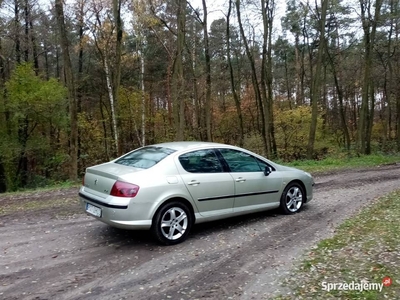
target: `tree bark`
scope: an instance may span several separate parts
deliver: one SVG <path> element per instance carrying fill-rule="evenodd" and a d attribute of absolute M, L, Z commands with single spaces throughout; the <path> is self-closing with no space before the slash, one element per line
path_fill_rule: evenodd
<path fill-rule="evenodd" d="M 14 0 L 14 18 L 15 42 L 15 46 L 16 60 L 17 64 L 20 64 L 21 62 L 21 51 L 20 32 L 20 26 L 19 15 L 20 11 L 19 0 Z"/>
<path fill-rule="evenodd" d="M 318 110 L 318 103 L 320 98 L 321 80 L 321 75 L 324 49 L 325 45 L 325 31 L 326 15 L 328 3 L 328 0 L 321 0 L 321 13 L 319 21 L 319 31 L 320 35 L 318 51 L 317 56 L 316 68 L 313 80 L 311 98 L 312 112 L 311 121 L 307 151 L 307 159 L 313 159 L 315 139 L 317 126 Z"/>
<path fill-rule="evenodd" d="M 115 57 L 115 64 L 113 67 L 112 89 L 114 106 L 118 101 L 118 97 L 121 78 L 121 69 L 122 49 L 123 27 L 121 16 L 121 4 L 122 0 L 113 0 L 113 10 L 114 20 L 116 28 L 116 34 Z M 114 129 L 115 130 L 114 136 L 117 138 L 116 143 L 116 151 L 118 156 L 122 155 L 122 148 L 120 144 L 120 140 L 118 138 L 118 129 L 119 127 L 115 115 L 113 121 L 115 124 Z"/>
<path fill-rule="evenodd" d="M 3 162 L 3 158 L 1 154 L 0 157 L 0 193 L 5 193 L 7 190 L 7 183 L 5 170 Z"/>
<path fill-rule="evenodd" d="M 32 53 L 34 65 L 34 70 L 36 75 L 38 76 L 39 74 L 39 61 L 37 45 L 35 35 L 33 28 L 33 23 L 31 13 L 29 9 L 29 25 L 30 35 L 32 47 Z"/>
<path fill-rule="evenodd" d="M 11 136 L 11 126 L 10 117 L 11 119 L 10 111 L 8 107 L 8 102 L 7 89 L 5 88 L 6 78 L 6 68 L 7 62 L 4 57 L 0 55 L 0 90 L 2 91 L 3 95 L 4 110 L 5 122 L 6 132 L 8 136 Z M 2 40 L 0 37 L 0 52 L 1 54 L 3 49 L 2 46 Z"/>
<path fill-rule="evenodd" d="M 183 61 L 183 53 L 185 45 L 185 33 L 186 11 L 186 0 L 177 0 L 177 43 L 176 54 L 173 66 L 172 83 L 172 88 L 173 108 L 175 127 L 175 140 L 179 141 L 184 140 L 185 119 L 184 116 L 185 103 L 184 86 Z"/>
<path fill-rule="evenodd" d="M 207 140 L 212 141 L 211 117 L 212 113 L 211 98 L 211 62 L 209 46 L 208 28 L 207 15 L 207 8 L 206 1 L 202 0 L 203 9 L 204 17 L 203 21 L 204 45 L 204 49 L 206 69 L 206 93 L 205 110 L 206 120 Z"/>
<path fill-rule="evenodd" d="M 145 146 L 146 142 L 146 116 L 145 87 L 144 77 L 145 73 L 145 68 L 144 49 L 143 51 L 144 45 L 144 41 L 142 41 L 140 47 L 140 54 L 141 74 L 140 78 L 141 84 L 141 131 L 142 135 L 141 142 L 141 146 Z"/>
<path fill-rule="evenodd" d="M 85 0 L 81 0 L 77 3 L 78 7 L 78 17 L 77 15 L 78 23 L 79 44 L 78 57 L 78 74 L 77 97 L 77 114 L 81 113 L 82 109 L 82 99 L 84 91 L 83 86 L 83 57 L 84 49 L 83 45 L 84 33 L 84 25 L 85 27 L 84 18 L 84 10 Z M 78 130 L 78 139 L 77 143 L 78 151 L 78 157 L 82 156 L 80 150 L 81 148 L 81 141 L 79 127 Z"/>
<path fill-rule="evenodd" d="M 69 51 L 69 43 L 65 26 L 63 4 L 63 0 L 55 0 L 55 6 L 56 12 L 60 35 L 60 40 L 63 58 L 64 66 L 65 79 L 68 90 L 69 107 L 70 129 L 70 149 L 69 153 L 70 159 L 69 178 L 73 181 L 77 180 L 78 174 L 78 169 L 77 165 L 78 161 L 78 152 L 77 137 L 78 133 L 76 96 L 75 89 L 74 80 L 71 61 Z"/>
<path fill-rule="evenodd" d="M 24 22 L 25 20 L 24 29 L 25 34 L 24 39 L 25 43 L 24 44 L 24 58 L 25 62 L 29 62 L 29 20 L 29 5 L 28 0 L 25 0 L 24 3 Z"/>
<path fill-rule="evenodd" d="M 338 79 L 343 77 L 339 75 L 341 74 L 339 70 L 338 72 L 334 61 L 332 56 L 329 52 L 327 47 L 325 47 L 327 56 L 329 60 L 329 63 L 332 69 L 332 73 L 334 80 L 335 88 L 338 96 L 339 108 L 339 113 L 341 122 L 341 126 L 345 142 L 345 146 L 347 151 L 350 151 L 351 141 L 349 132 L 347 124 L 345 111 L 344 108 L 344 103 L 343 89 L 341 84 Z M 339 37 L 339 34 L 337 33 L 336 37 Z M 337 51 L 340 51 L 339 47 L 338 47 Z M 336 31 L 338 31 L 338 28 L 336 28 Z"/>
<path fill-rule="evenodd" d="M 267 20 L 268 28 L 269 28 L 267 37 L 268 43 L 267 49 L 266 74 L 266 79 L 268 95 L 267 100 L 269 114 L 269 137 L 271 145 L 271 158 L 278 158 L 277 146 L 275 136 L 274 114 L 273 111 L 273 66 L 272 59 L 273 61 L 272 52 L 272 42 L 273 22 L 273 18 L 275 11 L 275 0 L 268 0 L 266 10 L 268 16 Z"/>
<path fill-rule="evenodd" d="M 249 46 L 247 37 L 245 35 L 241 18 L 240 5 L 240 0 L 235 0 L 236 5 L 236 9 L 238 20 L 239 28 L 242 39 L 245 46 L 246 54 L 249 60 L 251 68 L 251 78 L 256 100 L 256 103 L 258 103 L 261 117 L 261 121 L 262 125 L 261 130 L 263 140 L 264 148 L 264 154 L 268 155 L 268 138 L 266 130 L 266 123 L 261 94 L 257 77 L 257 73 L 255 65 L 255 61 L 253 55 Z"/>
<path fill-rule="evenodd" d="M 269 0 L 261 0 L 261 4 L 263 24 L 263 36 L 262 51 L 261 74 L 260 80 L 261 90 L 262 107 L 264 111 L 265 125 L 265 133 L 267 137 L 266 142 L 267 142 L 266 149 L 266 153 L 269 158 L 272 153 L 270 138 L 269 139 L 270 133 L 270 120 L 269 122 L 270 114 L 269 109 L 270 107 L 269 102 L 270 100 L 267 96 L 267 78 L 266 80 L 267 72 L 266 68 L 267 66 L 267 57 L 268 49 L 267 51 L 268 39 L 268 33 L 270 29 L 267 15 L 267 11 L 269 3 Z"/>
<path fill-rule="evenodd" d="M 227 38 L 227 58 L 230 77 L 230 81 L 232 94 L 234 99 L 236 110 L 239 120 L 239 129 L 240 129 L 238 145 L 243 147 L 244 137 L 244 132 L 243 119 L 241 105 L 240 97 L 236 89 L 236 88 L 233 69 L 232 65 L 230 43 L 230 16 L 232 8 L 232 0 L 229 0 L 229 5 L 227 17 L 226 40 Z"/>
<path fill-rule="evenodd" d="M 115 102 L 112 84 L 112 81 L 110 72 L 109 67 L 109 63 L 107 58 L 107 54 L 105 54 L 103 59 L 104 69 L 105 72 L 107 89 L 110 102 L 111 111 L 112 125 L 113 132 L 114 138 L 114 142 L 115 150 L 118 156 L 119 141 L 119 137 L 117 123 L 115 107 Z"/>
<path fill-rule="evenodd" d="M 362 26 L 364 33 L 364 48 L 365 52 L 364 63 L 364 74 L 362 88 L 362 100 L 359 119 L 358 130 L 358 151 L 362 154 L 370 154 L 371 149 L 370 145 L 372 128 L 374 104 L 374 91 L 372 75 L 372 52 L 375 39 L 376 30 L 382 4 L 382 0 L 377 0 L 375 4 L 375 12 L 373 17 L 370 10 L 372 4 L 370 0 L 360 0 Z"/>

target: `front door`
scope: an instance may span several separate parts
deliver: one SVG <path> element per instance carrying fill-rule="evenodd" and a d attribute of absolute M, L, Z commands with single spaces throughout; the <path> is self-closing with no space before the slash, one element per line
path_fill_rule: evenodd
<path fill-rule="evenodd" d="M 264 173 L 266 163 L 247 153 L 232 149 L 219 149 L 220 152 L 228 165 L 230 169 L 230 173 L 235 183 L 235 192 L 234 211 L 250 210 L 254 210 L 276 206 L 279 201 L 282 183 L 282 179 L 278 172 L 274 171 L 267 176 Z"/>

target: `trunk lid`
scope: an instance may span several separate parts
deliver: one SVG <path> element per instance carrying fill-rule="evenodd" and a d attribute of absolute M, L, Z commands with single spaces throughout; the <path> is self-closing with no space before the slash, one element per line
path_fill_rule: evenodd
<path fill-rule="evenodd" d="M 136 168 L 123 165 L 111 162 L 87 168 L 85 174 L 84 183 L 85 191 L 93 194 L 100 197 L 105 198 L 109 195 L 114 184 L 121 176 L 138 172 L 143 171 L 143 169 Z"/>

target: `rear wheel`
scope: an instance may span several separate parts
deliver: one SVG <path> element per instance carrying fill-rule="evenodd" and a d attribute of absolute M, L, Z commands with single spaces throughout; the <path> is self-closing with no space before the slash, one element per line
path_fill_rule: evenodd
<path fill-rule="evenodd" d="M 191 228 L 192 224 L 192 216 L 187 206 L 181 202 L 175 201 L 166 204 L 159 209 L 155 216 L 154 221 L 152 226 L 152 230 L 154 235 L 159 242 L 166 245 L 170 245 L 177 244 L 184 241 L 187 237 Z"/>
<path fill-rule="evenodd" d="M 280 206 L 280 207 L 284 214 L 293 214 L 297 212 L 302 208 L 304 201 L 304 197 L 305 195 L 303 189 L 300 184 L 296 183 L 292 183 L 288 184 L 283 193 L 281 197 Z"/>

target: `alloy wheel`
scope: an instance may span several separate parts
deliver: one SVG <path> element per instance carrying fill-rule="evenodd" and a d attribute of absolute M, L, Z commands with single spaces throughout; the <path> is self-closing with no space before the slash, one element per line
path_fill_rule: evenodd
<path fill-rule="evenodd" d="M 176 240 L 180 238 L 184 234 L 188 227 L 188 217 L 186 213 L 182 208 L 178 207 L 171 207 L 163 214 L 160 225 L 163 236 L 169 240 Z"/>

